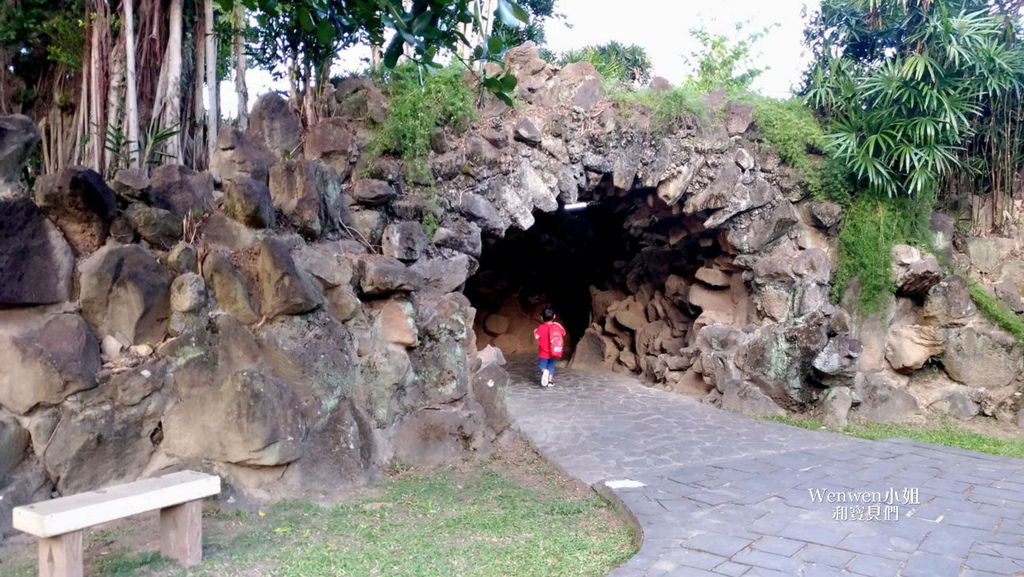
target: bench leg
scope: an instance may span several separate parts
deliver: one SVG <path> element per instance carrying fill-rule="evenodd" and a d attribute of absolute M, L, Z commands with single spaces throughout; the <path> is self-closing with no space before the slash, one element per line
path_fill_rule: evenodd
<path fill-rule="evenodd" d="M 39 577 L 83 577 L 84 573 L 83 566 L 83 535 L 81 530 L 50 538 L 38 538 L 38 556 Z"/>
<path fill-rule="evenodd" d="M 175 560 L 183 566 L 187 567 L 199 564 L 202 559 L 202 502 L 198 500 L 171 507 L 165 508 L 160 510 L 161 552 L 164 556 Z"/>

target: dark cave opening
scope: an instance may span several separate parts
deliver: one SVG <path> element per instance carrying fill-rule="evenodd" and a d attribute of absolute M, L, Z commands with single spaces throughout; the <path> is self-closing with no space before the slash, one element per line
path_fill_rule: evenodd
<path fill-rule="evenodd" d="M 527 230 L 509 229 L 503 237 L 485 236 L 479 271 L 467 282 L 466 293 L 477 310 L 475 327 L 479 348 L 492 343 L 508 355 L 531 355 L 537 353 L 532 331 L 540 321 L 540 309 L 550 303 L 569 332 L 568 349 L 570 357 L 585 333 L 593 333 L 606 340 L 604 368 L 648 374 L 649 359 L 660 354 L 678 355 L 681 348 L 692 344 L 694 323 L 703 309 L 691 300 L 690 290 L 701 267 L 727 268 L 731 258 L 724 255 L 716 231 L 703 229 L 704 214 L 684 216 L 678 207 L 668 207 L 649 190 L 622 191 L 606 185 L 585 196 L 586 208 L 576 211 L 534 212 L 535 224 Z M 731 292 L 728 285 L 714 289 L 726 295 Z M 645 335 L 645 331 L 661 331 L 660 336 Z"/>
<path fill-rule="evenodd" d="M 614 278 L 615 262 L 628 254 L 628 247 L 623 245 L 622 232 L 624 215 L 610 206 L 600 204 L 575 212 L 568 212 L 562 209 L 552 213 L 535 212 L 535 225 L 526 231 L 509 230 L 504 238 L 492 237 L 486 240 L 479 270 L 467 284 L 466 293 L 480 313 L 493 313 L 501 309 L 509 298 L 516 297 L 524 312 L 533 313 L 539 323 L 539 309 L 547 303 L 552 306 L 571 335 L 580 336 L 589 324 L 591 315 L 590 287 L 609 288 L 609 282 Z"/>

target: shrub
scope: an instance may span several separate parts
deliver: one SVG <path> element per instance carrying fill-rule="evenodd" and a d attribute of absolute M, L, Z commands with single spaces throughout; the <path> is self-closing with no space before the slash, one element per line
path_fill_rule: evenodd
<path fill-rule="evenodd" d="M 432 70 L 418 67 L 411 63 L 398 66 L 384 78 L 382 90 L 389 96 L 390 108 L 387 118 L 376 130 L 368 150 L 369 158 L 375 158 L 388 151 L 400 156 L 407 177 L 417 181 L 429 183 L 433 181 L 428 161 L 432 136 L 436 128 L 442 126 L 451 126 L 457 131 L 463 131 L 476 117 L 472 94 L 463 76 L 463 68 L 455 66 Z"/>
<path fill-rule="evenodd" d="M 859 305 L 862 311 L 869 313 L 877 312 L 887 293 L 891 293 L 894 287 L 891 271 L 891 248 L 897 244 L 912 244 L 920 246 L 927 246 L 929 218 L 934 200 L 929 196 L 891 198 L 877 195 L 865 194 L 853 201 L 846 209 L 839 237 L 838 262 L 832 290 L 833 299 L 838 300 L 854 277 L 859 278 L 861 288 Z"/>

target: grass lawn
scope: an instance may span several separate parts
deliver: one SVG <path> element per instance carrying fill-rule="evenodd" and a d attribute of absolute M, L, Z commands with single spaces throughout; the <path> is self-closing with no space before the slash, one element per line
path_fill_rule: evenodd
<path fill-rule="evenodd" d="M 634 532 L 618 515 L 613 506 L 585 486 L 565 477 L 523 444 L 487 460 L 462 464 L 428 472 L 412 470 L 400 473 L 358 500 L 326 506 L 300 501 L 279 503 L 256 513 L 222 512 L 208 505 L 204 518 L 204 563 L 188 571 L 159 556 L 155 518 L 140 518 L 85 532 L 86 575 L 99 577 L 130 576 L 274 576 L 297 577 L 336 576 L 602 576 L 625 561 L 636 551 Z M 10 577 L 29 577 L 36 574 L 34 542 L 16 537 L 0 547 L 0 574 Z"/>
<path fill-rule="evenodd" d="M 1017 439 L 1001 439 L 965 430 L 948 421 L 939 423 L 933 427 L 916 427 L 901 425 L 863 422 L 853 423 L 838 432 L 865 439 L 901 438 L 954 447 L 995 455 L 1024 458 L 1024 441 Z M 768 420 L 804 428 L 818 430 L 827 428 L 821 421 L 783 417 L 773 417 Z"/>

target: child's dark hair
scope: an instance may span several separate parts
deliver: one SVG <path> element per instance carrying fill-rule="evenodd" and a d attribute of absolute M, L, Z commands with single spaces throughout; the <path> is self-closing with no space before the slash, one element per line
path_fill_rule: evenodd
<path fill-rule="evenodd" d="M 541 312 L 542 320 L 546 322 L 554 319 L 555 315 L 554 311 L 550 306 L 546 306 Z"/>

